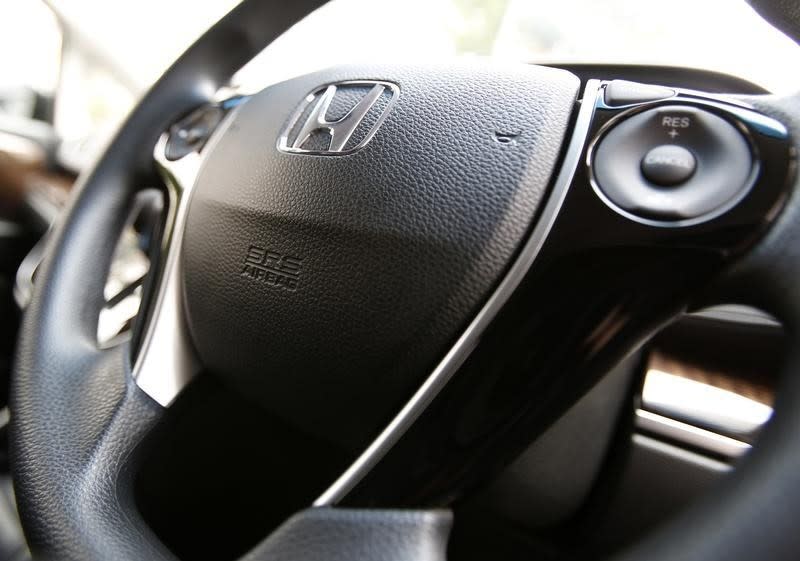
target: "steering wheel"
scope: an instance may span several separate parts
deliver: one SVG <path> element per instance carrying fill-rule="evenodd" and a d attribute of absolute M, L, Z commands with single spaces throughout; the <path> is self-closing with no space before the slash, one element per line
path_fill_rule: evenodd
<path fill-rule="evenodd" d="M 756 448 L 714 493 L 622 555 L 621 559 L 787 560 L 796 558 L 800 542 L 794 523 L 800 516 L 800 347 L 797 334 L 800 310 L 800 188 L 793 166 L 800 135 L 800 97 L 723 97 L 665 87 L 593 80 L 583 84 L 568 71 L 529 65 L 471 64 L 344 66 L 288 80 L 247 98 L 213 99 L 220 87 L 264 46 L 318 5 L 312 0 L 278 3 L 246 0 L 199 39 L 148 92 L 95 165 L 81 177 L 68 209 L 52 236 L 21 331 L 11 396 L 13 475 L 23 525 L 34 555 L 60 559 L 170 559 L 174 557 L 143 521 L 133 498 L 132 480 L 150 433 L 187 383 L 197 374 L 216 376 L 297 428 L 354 452 L 352 465 L 306 510 L 295 515 L 247 555 L 245 559 L 444 559 L 451 518 L 446 506 L 507 463 L 594 384 L 604 372 L 681 311 L 713 297 L 757 305 L 782 320 L 792 341 L 773 417 Z M 134 342 L 99 349 L 95 335 L 105 279 L 121 229 L 136 194 L 159 172 L 170 194 L 161 249 Z M 760 2 L 757 8 L 795 38 L 800 37 L 800 13 L 793 2 Z"/>

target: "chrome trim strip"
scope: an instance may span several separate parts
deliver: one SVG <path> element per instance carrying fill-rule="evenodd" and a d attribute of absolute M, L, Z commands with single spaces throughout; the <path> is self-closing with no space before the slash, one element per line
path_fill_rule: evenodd
<path fill-rule="evenodd" d="M 735 392 L 655 368 L 650 368 L 646 373 L 641 395 L 641 409 L 654 413 L 714 432 L 747 442 L 751 441 L 772 416 L 773 410 L 770 406 Z"/>
<path fill-rule="evenodd" d="M 702 309 L 688 314 L 689 317 L 698 318 L 743 325 L 761 326 L 779 329 L 783 329 L 781 323 L 772 316 L 758 309 L 748 306 L 736 304 L 725 304 Z"/>
<path fill-rule="evenodd" d="M 733 468 L 731 464 L 707 456 L 642 434 L 633 434 L 632 439 L 634 446 L 671 458 L 683 464 L 689 464 L 699 469 L 710 472 L 715 472 L 719 474 L 730 472 Z"/>
<path fill-rule="evenodd" d="M 650 412 L 638 409 L 635 414 L 635 422 L 636 428 L 646 432 L 667 438 L 676 442 L 732 459 L 739 458 L 751 449 L 751 445 L 731 438 Z"/>
<path fill-rule="evenodd" d="M 8 425 L 10 421 L 10 411 L 8 406 L 4 406 L 0 411 L 0 430 L 5 429 Z"/>
<path fill-rule="evenodd" d="M 204 154 L 210 152 L 217 141 L 232 121 L 231 116 L 233 109 L 213 133 L 202 153 L 193 152 L 176 161 L 166 160 L 167 133 L 162 134 L 154 150 L 154 157 L 158 170 L 165 182 L 169 193 L 167 225 L 162 243 L 162 260 L 156 274 L 160 275 L 149 318 L 133 368 L 132 376 L 140 388 L 162 406 L 168 407 L 199 370 L 199 362 L 189 337 L 185 317 L 182 290 L 183 273 L 180 258 L 188 209 L 195 182 L 204 162 Z"/>
<path fill-rule="evenodd" d="M 587 84 L 569 144 L 559 172 L 543 212 L 518 257 L 495 291 L 455 344 L 406 404 L 377 437 L 355 461 L 312 505 L 318 507 L 336 504 L 359 483 L 395 444 L 433 400 L 477 345 L 481 335 L 513 293 L 525 276 L 539 253 L 558 215 L 580 161 L 594 113 L 596 100 L 600 92 L 600 80 L 590 80 Z"/>
<path fill-rule="evenodd" d="M 51 229 L 48 230 L 31 249 L 19 265 L 15 277 L 15 282 L 13 290 L 13 295 L 16 303 L 20 310 L 26 309 L 30 302 L 32 297 L 34 286 L 34 277 L 37 269 L 44 258 L 44 253 L 48 243 L 50 236 Z"/>

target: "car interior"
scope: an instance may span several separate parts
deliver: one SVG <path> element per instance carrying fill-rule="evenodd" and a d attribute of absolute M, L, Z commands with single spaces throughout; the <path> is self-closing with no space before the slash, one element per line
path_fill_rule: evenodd
<path fill-rule="evenodd" d="M 439 561 L 508 560 L 786 561 L 800 559 L 800 443 L 800 180 L 797 170 L 800 124 L 800 6 L 795 0 L 679 0 L 674 3 L 500 0 L 294 0 L 217 0 L 201 3 L 8 0 L 0 24 L 0 378 L 0 560 Z"/>

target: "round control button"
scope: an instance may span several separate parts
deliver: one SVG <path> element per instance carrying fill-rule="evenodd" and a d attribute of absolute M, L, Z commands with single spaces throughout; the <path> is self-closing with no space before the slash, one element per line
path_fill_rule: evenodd
<path fill-rule="evenodd" d="M 641 161 L 641 170 L 645 178 L 652 183 L 662 186 L 674 186 L 684 183 L 694 174 L 696 167 L 696 161 L 692 152 L 682 146 L 667 144 L 650 149 Z"/>
<path fill-rule="evenodd" d="M 610 127 L 597 139 L 590 163 L 593 185 L 603 201 L 624 215 L 666 224 L 687 225 L 710 218 L 743 197 L 750 185 L 754 161 L 747 140 L 736 127 L 718 114 L 694 106 L 674 104 L 656 107 L 626 116 Z"/>

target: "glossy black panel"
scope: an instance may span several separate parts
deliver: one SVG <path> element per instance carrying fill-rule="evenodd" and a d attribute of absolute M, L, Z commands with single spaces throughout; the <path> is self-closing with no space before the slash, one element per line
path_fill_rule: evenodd
<path fill-rule="evenodd" d="M 651 225 L 625 217 L 605 204 L 590 185 L 590 169 L 584 164 L 578 171 L 546 245 L 522 284 L 459 372 L 397 444 L 345 500 L 347 505 L 435 505 L 449 503 L 510 461 L 621 358 L 703 294 L 703 288 L 727 263 L 753 244 L 780 207 L 791 166 L 791 155 L 781 126 L 773 128 L 742 107 L 686 94 L 676 99 L 622 110 L 611 109 L 598 102 L 593 125 L 593 136 L 613 117 L 664 104 L 684 103 L 711 111 L 746 131 L 760 165 L 755 171 L 755 184 L 741 202 L 721 216 L 695 226 L 675 227 Z"/>

